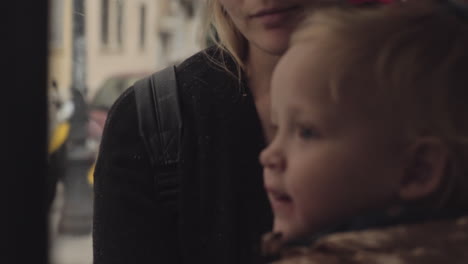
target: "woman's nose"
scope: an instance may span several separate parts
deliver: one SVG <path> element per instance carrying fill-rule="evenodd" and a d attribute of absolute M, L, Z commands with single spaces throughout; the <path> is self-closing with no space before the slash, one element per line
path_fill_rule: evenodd
<path fill-rule="evenodd" d="M 260 157 L 260 162 L 265 169 L 267 169 L 281 171 L 285 169 L 286 163 L 284 156 L 279 148 L 274 145 L 271 144 L 261 152 Z"/>

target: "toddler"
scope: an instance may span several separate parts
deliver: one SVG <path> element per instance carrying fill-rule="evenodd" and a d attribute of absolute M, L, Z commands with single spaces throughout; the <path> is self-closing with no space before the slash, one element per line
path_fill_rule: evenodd
<path fill-rule="evenodd" d="M 282 263 L 371 263 L 468 263 L 468 217 L 468 179 L 468 6 L 461 1 L 408 0 L 379 7 L 364 9 L 324 9 L 311 14 L 293 36 L 290 48 L 277 65 L 272 81 L 271 119 L 275 130 L 275 138 L 262 153 L 260 159 L 264 169 L 264 182 L 274 214 L 273 233 L 265 236 L 264 247 L 267 253 L 283 255 Z"/>

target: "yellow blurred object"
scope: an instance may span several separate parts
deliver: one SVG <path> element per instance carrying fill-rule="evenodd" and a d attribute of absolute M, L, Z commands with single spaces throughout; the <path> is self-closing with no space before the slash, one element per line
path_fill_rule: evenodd
<path fill-rule="evenodd" d="M 69 134 L 70 129 L 70 125 L 68 122 L 64 122 L 56 126 L 53 132 L 49 144 L 48 153 L 51 154 L 58 150 L 65 142 Z"/>
<path fill-rule="evenodd" d="M 93 185 L 94 181 L 94 177 L 95 165 L 97 163 L 93 163 L 93 164 L 89 170 L 88 173 L 88 183 L 91 185 Z"/>

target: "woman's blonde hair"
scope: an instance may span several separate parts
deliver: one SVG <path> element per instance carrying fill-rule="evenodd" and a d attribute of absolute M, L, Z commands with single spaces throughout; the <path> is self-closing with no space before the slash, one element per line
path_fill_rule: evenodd
<path fill-rule="evenodd" d="M 464 17 L 457 13 L 454 7 L 437 0 L 413 0 L 382 7 L 375 7 L 367 9 L 348 8 L 344 9 L 327 9 L 312 13 L 292 36 L 291 45 L 309 45 L 320 48 L 320 53 L 327 56 L 320 61 L 330 69 L 330 83 L 332 96 L 338 101 L 343 94 L 354 93 L 358 104 L 370 107 L 369 112 L 383 113 L 397 121 L 408 137 L 428 136 L 437 137 L 446 144 L 450 152 L 450 162 L 445 181 L 435 200 L 445 206 L 468 210 L 468 15 Z M 349 83 L 354 86 L 350 90 Z"/>
<path fill-rule="evenodd" d="M 224 63 L 224 57 L 222 61 L 214 61 L 214 63 L 231 73 L 240 78 L 240 74 L 242 70 L 245 70 L 245 60 L 247 56 L 248 48 L 248 44 L 246 39 L 238 30 L 231 19 L 218 0 L 206 0 L 205 30 L 206 34 L 219 50 L 221 55 L 226 54 L 232 57 L 236 64 L 237 69 L 237 73 L 233 73 Z"/>

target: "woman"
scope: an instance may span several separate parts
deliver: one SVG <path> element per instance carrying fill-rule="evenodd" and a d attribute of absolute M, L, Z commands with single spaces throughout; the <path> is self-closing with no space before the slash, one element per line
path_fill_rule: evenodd
<path fill-rule="evenodd" d="M 271 211 L 264 191 L 258 155 L 273 132 L 269 125 L 269 85 L 271 73 L 281 54 L 286 50 L 291 33 L 301 17 L 306 5 L 316 4 L 319 0 L 241 0 L 211 0 L 207 4 L 210 22 L 216 29 L 220 40 L 218 45 L 196 54 L 179 65 L 176 70 L 184 130 L 182 137 L 182 160 L 180 166 L 181 184 L 178 196 L 178 208 L 172 218 L 162 214 L 165 204 L 156 200 L 153 179 L 163 172 L 151 168 L 149 158 L 138 132 L 134 88 L 128 89 L 118 100 L 110 111 L 103 138 L 95 176 L 94 262 L 98 264 L 135 263 L 260 263 L 258 246 L 262 234 L 271 229 Z M 333 0 L 323 1 L 331 4 Z"/>

